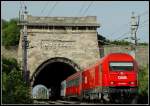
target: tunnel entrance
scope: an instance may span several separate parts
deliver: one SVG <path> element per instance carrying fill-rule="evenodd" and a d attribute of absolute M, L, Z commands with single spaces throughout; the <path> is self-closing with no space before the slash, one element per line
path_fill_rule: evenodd
<path fill-rule="evenodd" d="M 49 60 L 45 63 L 40 66 L 36 72 L 34 78 L 34 82 L 32 86 L 33 87 L 39 84 L 41 84 L 47 87 L 50 91 L 50 99 L 51 99 L 55 100 L 60 98 L 60 92 L 61 82 L 67 78 L 69 76 L 73 74 L 78 71 L 77 68 L 76 64 L 68 62 L 68 60 L 66 61 L 56 58 L 58 59 L 53 59 Z"/>

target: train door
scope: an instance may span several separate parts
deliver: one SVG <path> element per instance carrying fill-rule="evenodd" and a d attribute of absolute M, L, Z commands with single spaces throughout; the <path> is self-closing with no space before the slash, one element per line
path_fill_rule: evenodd
<path fill-rule="evenodd" d="M 61 97 L 65 97 L 66 95 L 66 81 L 63 81 L 61 84 L 61 95 L 60 93 Z"/>

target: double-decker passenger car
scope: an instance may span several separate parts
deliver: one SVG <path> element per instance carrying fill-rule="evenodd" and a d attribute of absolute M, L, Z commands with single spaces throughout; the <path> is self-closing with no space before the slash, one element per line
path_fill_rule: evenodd
<path fill-rule="evenodd" d="M 120 99 L 120 97 L 125 97 L 129 99 L 129 97 L 131 97 L 136 94 L 138 85 L 138 77 L 137 79 L 138 71 L 138 67 L 136 62 L 134 58 L 128 54 L 124 53 L 112 53 L 107 55 L 98 61 L 97 63 L 90 67 L 82 71 L 76 73 L 70 76 L 65 80 L 66 82 L 66 87 L 63 89 L 61 89 L 66 91 L 64 96 L 67 97 L 76 97 L 82 99 L 95 100 L 99 100 L 103 99 L 103 100 L 107 101 L 115 99 Z"/>

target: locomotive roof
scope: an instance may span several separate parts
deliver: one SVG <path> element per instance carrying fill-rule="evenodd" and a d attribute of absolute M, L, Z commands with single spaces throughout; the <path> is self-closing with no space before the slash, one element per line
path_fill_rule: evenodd
<path fill-rule="evenodd" d="M 66 81 L 71 79 L 76 78 L 81 75 L 82 71 L 79 71 L 74 74 L 70 76 L 66 79 Z"/>
<path fill-rule="evenodd" d="M 108 59 L 111 60 L 112 58 L 116 58 L 117 59 L 117 58 L 126 58 L 126 60 L 129 60 L 130 61 L 130 60 L 134 60 L 134 58 L 130 54 L 127 54 L 127 53 L 110 53 L 106 55 L 100 59 L 95 64 L 83 70 L 86 70 L 91 68 L 94 67 L 95 65 L 97 65 L 103 62 L 104 60 Z M 116 57 L 118 57 L 116 58 Z"/>
<path fill-rule="evenodd" d="M 105 56 L 105 57 L 100 60 L 100 61 L 104 61 L 106 59 L 111 60 L 109 61 L 114 60 L 120 60 L 121 59 L 125 61 L 130 61 L 135 59 L 129 54 L 125 53 L 111 53 Z"/>
<path fill-rule="evenodd" d="M 125 53 L 110 53 L 106 55 L 95 63 L 95 64 L 83 70 L 84 71 L 92 68 L 101 63 L 107 59 L 112 60 L 110 59 L 114 58 L 112 59 L 117 58 L 115 59 L 119 58 L 123 58 L 130 61 L 132 60 L 135 61 L 133 57 L 129 54 Z M 67 80 L 75 78 L 80 75 L 81 75 L 82 71 L 78 71 L 80 72 L 77 72 L 74 74 L 70 76 L 65 80 Z"/>
<path fill-rule="evenodd" d="M 117 56 L 117 58 L 126 58 L 130 60 L 134 60 L 132 56 L 130 54 L 124 53 L 111 53 L 106 56 L 106 57 L 110 59 L 110 61 L 112 57 L 113 58 Z"/>

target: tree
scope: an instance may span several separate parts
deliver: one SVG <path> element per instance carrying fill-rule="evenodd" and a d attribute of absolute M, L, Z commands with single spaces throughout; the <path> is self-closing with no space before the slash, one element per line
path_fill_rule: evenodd
<path fill-rule="evenodd" d="M 12 19 L 8 22 L 4 20 L 2 20 L 2 43 L 5 47 L 14 46 L 15 46 L 19 44 L 19 40 L 20 30 L 19 26 L 17 26 L 18 19 Z"/>
<path fill-rule="evenodd" d="M 129 45 L 130 43 L 130 42 L 123 40 L 115 40 L 110 42 L 112 43 L 110 44 L 121 45 Z"/>
<path fill-rule="evenodd" d="M 2 68 L 3 68 L 2 72 L 6 72 L 4 73 L 9 74 L 13 68 L 15 68 L 20 71 L 20 69 L 16 59 L 12 58 L 8 58 L 10 59 L 3 57 L 2 58 L 2 63 L 3 61 Z"/>
<path fill-rule="evenodd" d="M 148 43 L 144 42 L 142 43 L 138 43 L 138 45 L 147 46 L 148 46 Z"/>
<path fill-rule="evenodd" d="M 2 29 L 6 28 L 8 26 L 8 22 L 6 20 L 2 19 Z"/>
<path fill-rule="evenodd" d="M 98 42 L 99 46 L 107 44 L 105 45 L 107 45 L 108 42 L 109 44 L 109 40 L 107 39 L 103 36 L 97 33 Z"/>
<path fill-rule="evenodd" d="M 18 65 L 16 60 L 14 59 L 8 59 L 3 57 L 2 62 L 2 67 L 3 65 L 2 70 L 2 103 L 7 104 L 15 104 L 22 103 L 20 104 L 32 103 L 32 100 L 30 94 L 30 89 L 28 85 L 27 85 L 23 79 L 22 72 L 19 68 L 19 65 Z"/>

